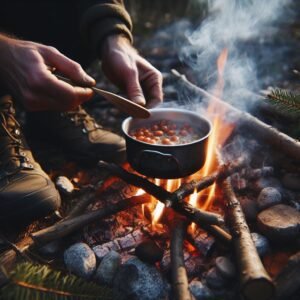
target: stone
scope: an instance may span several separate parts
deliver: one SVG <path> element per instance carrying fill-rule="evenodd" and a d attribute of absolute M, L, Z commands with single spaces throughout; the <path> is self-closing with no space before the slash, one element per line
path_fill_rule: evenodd
<path fill-rule="evenodd" d="M 210 299 L 214 296 L 213 295 L 209 288 L 204 285 L 203 284 L 201 281 L 197 280 L 194 280 L 190 283 L 189 288 L 196 300 L 203 300 Z"/>
<path fill-rule="evenodd" d="M 141 260 L 145 262 L 153 264 L 162 260 L 164 252 L 154 241 L 150 240 L 146 240 L 141 243 L 136 247 L 135 252 L 136 256 Z"/>
<path fill-rule="evenodd" d="M 298 174 L 288 173 L 283 176 L 282 181 L 283 186 L 289 189 L 294 190 L 300 191 L 300 176 Z"/>
<path fill-rule="evenodd" d="M 67 249 L 64 253 L 64 261 L 66 266 L 69 271 L 80 277 L 87 279 L 91 277 L 96 269 L 96 258 L 94 253 L 88 245 L 84 243 L 77 243 Z"/>
<path fill-rule="evenodd" d="M 264 235 L 271 240 L 276 241 L 290 241 L 295 239 L 299 236 L 300 232 L 300 213 L 294 208 L 283 204 L 279 204 L 266 209 L 259 213 L 257 219 L 257 224 L 260 231 Z"/>
<path fill-rule="evenodd" d="M 63 176 L 58 176 L 56 179 L 55 184 L 58 190 L 62 193 L 66 195 L 69 195 L 73 193 L 74 189 L 75 189 L 73 184 L 67 177 Z"/>
<path fill-rule="evenodd" d="M 223 288 L 225 287 L 227 282 L 226 281 L 217 270 L 216 267 L 212 267 L 206 274 L 206 276 L 205 278 L 208 286 L 213 289 L 218 289 Z"/>
<path fill-rule="evenodd" d="M 259 255 L 262 256 L 266 255 L 270 250 L 270 245 L 268 239 L 264 236 L 258 233 L 254 232 L 252 234 L 251 232 L 252 239 Z"/>
<path fill-rule="evenodd" d="M 234 278 L 236 274 L 236 269 L 234 265 L 229 258 L 222 256 L 220 256 L 216 258 L 215 262 L 217 271 L 225 278 L 228 279 Z"/>
<path fill-rule="evenodd" d="M 105 284 L 111 286 L 113 282 L 113 280 L 121 264 L 121 258 L 120 254 L 113 250 L 104 256 L 96 271 L 95 277 L 94 277 L 97 282 Z"/>
<path fill-rule="evenodd" d="M 154 300 L 163 299 L 166 295 L 167 290 L 166 285 L 160 273 L 154 265 L 147 264 L 135 257 L 135 258 L 130 259 L 124 264 L 120 268 L 115 277 L 113 285 L 113 299 L 118 300 L 128 300 L 126 299 L 135 300 L 141 299 L 146 300 Z"/>
<path fill-rule="evenodd" d="M 275 188 L 271 187 L 267 187 L 263 189 L 262 189 L 258 197 L 257 202 L 258 207 L 260 211 L 267 208 L 280 203 L 282 199 L 281 193 Z"/>
<path fill-rule="evenodd" d="M 244 197 L 239 197 L 239 201 L 241 205 L 242 209 L 247 221 L 255 221 L 258 213 L 257 202 L 247 197 L 243 196 Z"/>
<path fill-rule="evenodd" d="M 273 177 L 262 177 L 252 183 L 251 186 L 251 188 L 257 192 L 259 192 L 263 189 L 267 187 L 273 187 L 278 189 L 279 191 L 282 187 L 280 182 L 277 178 Z"/>

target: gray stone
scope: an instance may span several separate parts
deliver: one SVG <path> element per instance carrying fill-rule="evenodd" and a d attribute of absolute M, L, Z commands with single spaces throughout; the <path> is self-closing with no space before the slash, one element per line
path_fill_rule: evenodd
<path fill-rule="evenodd" d="M 140 258 L 142 261 L 153 264 L 162 260 L 164 252 L 163 249 L 158 246 L 154 241 L 150 240 L 146 240 L 141 243 L 136 247 L 135 252 L 136 256 Z"/>
<path fill-rule="evenodd" d="M 222 256 L 218 256 L 215 261 L 217 270 L 224 278 L 229 279 L 234 278 L 236 274 L 236 269 L 234 265 L 230 260 L 229 258 Z"/>
<path fill-rule="evenodd" d="M 299 191 L 300 189 L 300 176 L 298 174 L 288 173 L 283 176 L 282 181 L 283 186 L 287 188 L 292 190 L 296 190 Z"/>
<path fill-rule="evenodd" d="M 74 191 L 74 186 L 70 180 L 67 177 L 63 176 L 58 176 L 56 179 L 55 184 L 58 190 L 64 194 L 69 195 Z"/>
<path fill-rule="evenodd" d="M 191 292 L 195 298 L 197 300 L 202 300 L 211 299 L 213 295 L 209 288 L 206 287 L 201 281 L 197 280 L 193 280 L 190 284 L 189 287 Z"/>
<path fill-rule="evenodd" d="M 267 187 L 263 189 L 262 189 L 258 197 L 257 202 L 258 207 L 260 211 L 267 208 L 280 203 L 282 198 L 281 193 L 275 188 L 271 187 Z"/>
<path fill-rule="evenodd" d="M 256 192 L 260 192 L 263 189 L 267 187 L 273 187 L 278 189 L 279 191 L 282 187 L 280 182 L 277 178 L 271 177 L 262 177 L 260 178 L 251 184 L 251 188 L 255 190 Z"/>
<path fill-rule="evenodd" d="M 264 234 L 267 238 L 277 242 L 286 241 L 290 241 L 294 240 L 299 237 L 300 231 L 300 214 L 297 210 L 292 207 L 282 204 L 278 204 L 267 209 L 259 213 L 257 220 L 257 224 L 262 234 Z"/>
<path fill-rule="evenodd" d="M 141 261 L 137 258 L 133 258 L 128 260 L 125 264 L 121 266 L 118 272 L 115 277 L 113 285 L 114 297 L 115 300 L 124 300 L 128 299 L 133 300 L 137 300 L 141 299 L 146 300 L 154 300 L 163 299 L 166 295 L 166 286 L 159 271 L 157 270 L 155 266 L 147 264 Z"/>
<path fill-rule="evenodd" d="M 64 253 L 64 261 L 66 266 L 68 270 L 72 272 L 76 275 L 87 279 L 91 277 L 94 272 L 96 268 L 96 258 L 94 253 L 90 247 L 87 244 L 83 243 L 77 243 L 66 249 Z"/>
<path fill-rule="evenodd" d="M 216 267 L 212 267 L 207 273 L 205 278 L 208 286 L 213 289 L 218 289 L 223 288 L 225 287 L 227 282 L 226 281 L 217 270 Z"/>
<path fill-rule="evenodd" d="M 239 201 L 241 205 L 243 212 L 245 216 L 248 221 L 252 221 L 256 220 L 257 214 L 258 214 L 258 210 L 256 201 L 255 201 L 244 196 L 245 197 L 239 197 Z"/>
<path fill-rule="evenodd" d="M 98 268 L 97 269 L 95 276 L 96 281 L 100 282 L 98 283 L 103 283 L 108 285 L 112 285 L 114 276 L 115 276 L 121 264 L 121 258 L 120 254 L 115 251 L 111 250 L 108 254 L 104 256 Z"/>
<path fill-rule="evenodd" d="M 258 233 L 253 232 L 252 234 L 251 232 L 252 239 L 256 247 L 257 251 L 260 256 L 264 256 L 266 254 L 270 251 L 270 247 L 268 239 L 264 236 Z"/>

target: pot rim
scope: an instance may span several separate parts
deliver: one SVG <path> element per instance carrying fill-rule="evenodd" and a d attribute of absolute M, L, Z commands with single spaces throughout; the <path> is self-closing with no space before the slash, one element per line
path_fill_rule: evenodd
<path fill-rule="evenodd" d="M 207 123 L 209 127 L 208 133 L 204 136 L 200 138 L 189 143 L 176 145 L 163 145 L 159 144 L 159 145 L 155 144 L 151 144 L 141 141 L 135 139 L 130 136 L 125 129 L 125 127 L 132 119 L 133 121 L 133 117 L 129 117 L 125 119 L 122 123 L 122 130 L 123 134 L 125 134 L 127 138 L 131 139 L 133 141 L 150 146 L 151 148 L 154 147 L 175 148 L 179 148 L 184 147 L 198 143 L 208 138 L 210 135 L 212 131 L 213 127 L 211 121 L 205 117 L 201 116 L 198 114 L 194 112 L 190 111 L 186 109 L 176 108 L 153 108 L 155 109 L 150 109 L 148 110 L 152 113 L 150 114 L 157 112 L 178 112 L 180 113 L 192 115 L 207 122 Z M 146 121 L 148 119 L 144 119 L 146 123 Z"/>

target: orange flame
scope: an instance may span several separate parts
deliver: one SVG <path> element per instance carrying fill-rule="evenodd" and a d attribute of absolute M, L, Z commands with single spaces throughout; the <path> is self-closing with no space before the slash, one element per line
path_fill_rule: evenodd
<path fill-rule="evenodd" d="M 152 197 L 152 203 L 154 203 L 155 207 L 155 208 L 152 213 L 152 225 L 153 225 L 157 224 L 164 210 L 165 205 L 157 200 L 155 197 Z M 166 190 L 171 192 L 177 189 L 181 184 L 181 179 L 167 180 L 165 180 L 155 179 L 154 183 L 157 185 L 165 185 Z"/>
<path fill-rule="evenodd" d="M 227 139 L 230 135 L 234 127 L 232 124 L 225 123 L 222 119 L 226 113 L 226 110 L 218 105 L 214 99 L 211 99 L 210 104 L 207 110 L 208 117 L 212 120 L 213 126 L 211 134 L 208 141 L 207 154 L 206 160 L 204 165 L 201 171 L 196 176 L 203 177 L 207 176 L 216 169 L 218 164 L 215 150 L 216 151 L 217 147 L 223 144 Z M 217 98 L 221 98 L 224 86 L 224 80 L 223 76 L 228 55 L 228 49 L 224 48 L 217 60 L 218 75 L 218 79 L 213 93 Z M 202 203 L 201 202 L 200 208 L 206 210 L 210 208 L 212 204 L 215 194 L 216 188 L 216 184 L 213 184 L 209 189 L 204 192 L 207 194 L 206 200 Z M 197 196 L 202 198 L 204 197 L 204 193 L 200 192 Z M 194 201 L 191 196 L 190 202 L 192 205 Z M 193 230 L 194 225 L 190 228 Z"/>

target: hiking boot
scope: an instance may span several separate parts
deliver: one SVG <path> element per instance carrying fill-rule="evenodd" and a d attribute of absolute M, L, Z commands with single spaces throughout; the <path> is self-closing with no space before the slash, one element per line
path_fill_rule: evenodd
<path fill-rule="evenodd" d="M 54 185 L 48 176 L 41 168 L 39 164 L 35 161 L 29 148 L 21 131 L 19 123 L 15 120 L 15 113 L 12 100 L 10 96 L 5 96 L 0 99 L 0 116 L 1 120 L 0 125 L 0 222 L 8 223 L 26 223 L 47 215 L 57 209 L 60 205 L 60 197 Z"/>
<path fill-rule="evenodd" d="M 100 160 L 104 160 L 110 162 L 121 163 L 125 161 L 126 157 L 126 151 L 125 140 L 118 135 L 104 129 L 80 106 L 74 111 L 60 113 L 56 112 L 33 112 L 27 114 L 29 127 L 32 130 L 41 138 L 44 136 L 49 137 L 55 142 L 62 147 L 70 158 L 86 164 L 96 163 Z"/>

